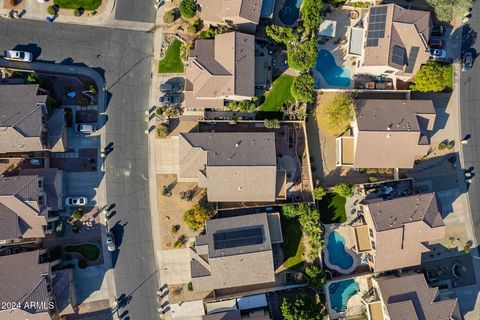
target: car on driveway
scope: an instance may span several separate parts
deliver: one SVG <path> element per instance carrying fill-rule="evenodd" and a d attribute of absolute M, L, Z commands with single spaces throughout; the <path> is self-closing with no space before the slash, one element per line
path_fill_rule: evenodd
<path fill-rule="evenodd" d="M 447 55 L 446 51 L 443 49 L 431 49 L 430 52 L 431 57 L 435 59 L 445 59 Z"/>
<path fill-rule="evenodd" d="M 28 62 L 32 62 L 33 58 L 33 56 L 30 52 L 13 50 L 8 50 L 4 52 L 4 57 L 6 60 L 21 61 Z"/>
<path fill-rule="evenodd" d="M 443 26 L 433 26 L 431 31 L 431 35 L 441 36 L 445 34 L 446 32 L 446 28 Z"/>
<path fill-rule="evenodd" d="M 180 96 L 176 95 L 167 95 L 160 97 L 160 103 L 161 103 L 165 105 L 176 105 L 180 104 L 181 100 Z"/>
<path fill-rule="evenodd" d="M 471 69 L 473 65 L 473 56 L 472 52 L 465 52 L 464 57 L 463 55 L 462 71 L 466 71 Z"/>
<path fill-rule="evenodd" d="M 89 134 L 95 132 L 95 126 L 92 124 L 78 124 L 77 127 L 77 132 L 85 133 Z"/>
<path fill-rule="evenodd" d="M 109 230 L 106 234 L 106 242 L 108 251 L 112 252 L 116 250 L 116 248 L 114 236 L 112 232 L 110 231 Z"/>
<path fill-rule="evenodd" d="M 82 196 L 76 196 L 72 197 L 68 197 L 65 199 L 65 203 L 67 206 L 71 206 L 75 207 L 84 206 L 86 205 L 88 201 L 86 197 Z"/>
<path fill-rule="evenodd" d="M 443 40 L 438 38 L 433 38 L 429 40 L 429 47 L 432 48 L 437 49 L 441 49 L 443 48 L 445 44 Z"/>
<path fill-rule="evenodd" d="M 165 83 L 160 85 L 160 91 L 163 93 L 178 93 L 182 91 L 182 87 L 181 84 L 177 83 Z"/>

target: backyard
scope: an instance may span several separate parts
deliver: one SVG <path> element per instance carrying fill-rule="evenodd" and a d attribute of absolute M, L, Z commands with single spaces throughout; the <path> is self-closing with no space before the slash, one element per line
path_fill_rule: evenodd
<path fill-rule="evenodd" d="M 287 75 L 282 75 L 274 81 L 271 88 L 265 95 L 265 100 L 260 106 L 260 111 L 272 112 L 276 112 L 280 111 L 283 105 L 287 102 L 293 102 L 293 98 L 291 92 L 291 88 L 293 81 L 295 77 Z"/>
<path fill-rule="evenodd" d="M 182 43 L 179 39 L 175 39 L 167 50 L 166 49 L 165 56 L 159 62 L 158 73 L 184 73 L 184 65 L 181 59 L 180 54 Z"/>
<path fill-rule="evenodd" d="M 303 256 L 304 250 L 304 246 L 302 242 L 302 235 L 303 237 L 301 226 L 298 217 L 289 219 L 284 219 L 282 216 L 282 230 L 284 242 L 282 243 L 282 247 L 285 258 L 285 261 L 282 266 L 286 269 L 296 269 L 302 266 L 304 261 Z"/>
<path fill-rule="evenodd" d="M 75 9 L 82 8 L 85 10 L 95 10 L 101 5 L 102 1 L 103 0 L 54 0 L 54 3 L 60 7 L 60 8 L 71 9 Z"/>
<path fill-rule="evenodd" d="M 320 214 L 320 218 L 321 222 L 325 224 L 340 223 L 344 223 L 346 220 L 346 214 L 345 207 L 346 199 L 343 197 L 335 193 L 328 193 L 318 202 L 318 206 Z"/>

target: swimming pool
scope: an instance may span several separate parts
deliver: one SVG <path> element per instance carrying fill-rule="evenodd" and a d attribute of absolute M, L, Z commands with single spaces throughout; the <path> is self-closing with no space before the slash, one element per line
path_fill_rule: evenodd
<path fill-rule="evenodd" d="M 285 0 L 283 7 L 280 9 L 279 14 L 280 21 L 284 24 L 288 26 L 292 25 L 296 22 L 299 17 L 301 4 L 302 4 L 303 0 Z"/>
<path fill-rule="evenodd" d="M 338 312 L 344 311 L 347 308 L 348 300 L 353 296 L 359 292 L 359 286 L 357 282 L 352 279 L 342 281 L 333 283 L 329 285 L 329 296 L 331 308 Z"/>
<path fill-rule="evenodd" d="M 328 259 L 330 263 L 339 267 L 345 270 L 350 268 L 353 264 L 353 258 L 345 249 L 345 239 L 338 232 L 332 231 L 328 238 L 327 251 L 328 249 Z"/>
<path fill-rule="evenodd" d="M 328 85 L 338 87 L 346 88 L 350 87 L 350 69 L 345 67 L 337 66 L 334 58 L 332 54 L 327 50 L 321 49 L 318 53 L 317 57 L 316 68 L 322 75 Z"/>

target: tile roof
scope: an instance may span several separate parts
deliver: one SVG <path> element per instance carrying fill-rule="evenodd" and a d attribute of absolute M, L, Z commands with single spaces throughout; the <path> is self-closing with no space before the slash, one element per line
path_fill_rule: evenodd
<path fill-rule="evenodd" d="M 438 293 L 438 288 L 429 288 L 427 283 L 423 274 L 414 274 L 405 276 L 385 279 L 383 278 L 376 280 L 380 289 L 381 297 L 383 302 L 386 306 L 391 320 L 458 320 L 462 319 L 459 308 L 457 299 L 439 300 Z"/>
<path fill-rule="evenodd" d="M 198 179 L 199 183 L 208 190 L 207 194 L 210 201 L 274 201 L 276 196 L 276 158 L 275 137 L 273 132 L 223 132 L 221 133 L 180 133 L 179 138 L 179 178 L 188 179 Z"/>
<path fill-rule="evenodd" d="M 44 123 L 42 117 L 46 116 L 47 111 L 45 105 L 47 95 L 37 95 L 39 85 L 21 84 L 23 85 L 0 85 L 0 149 L 0 153 L 27 151 L 39 151 L 43 150 L 42 137 L 42 131 L 44 128 Z"/>
<path fill-rule="evenodd" d="M 46 193 L 47 204 L 51 211 L 56 211 L 62 209 L 61 200 L 58 196 L 62 194 L 62 190 L 57 190 L 56 179 L 62 179 L 62 172 L 56 168 L 40 168 L 38 169 L 21 169 L 19 173 L 20 176 L 38 176 L 43 178 L 43 188 Z"/>
<path fill-rule="evenodd" d="M 66 130 L 65 123 L 65 114 L 63 109 L 56 109 L 53 113 L 49 118 L 47 122 L 47 129 L 48 133 L 47 144 L 49 149 L 53 152 L 65 152 L 65 145 L 66 141 L 63 141 L 63 136 Z"/>
<path fill-rule="evenodd" d="M 202 7 L 202 19 L 209 21 L 220 23 L 224 23 L 225 20 L 240 21 L 246 20 L 256 24 L 259 22 L 262 5 L 263 0 L 198 0 L 198 4 Z"/>
<path fill-rule="evenodd" d="M 241 320 L 241 314 L 239 310 L 235 310 L 237 311 L 231 311 L 216 313 L 202 316 L 202 320 Z"/>

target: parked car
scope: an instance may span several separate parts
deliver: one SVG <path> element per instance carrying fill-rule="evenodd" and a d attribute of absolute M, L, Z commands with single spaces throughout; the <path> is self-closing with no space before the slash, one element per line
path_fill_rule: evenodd
<path fill-rule="evenodd" d="M 160 85 L 160 91 L 163 93 L 178 93 L 182 91 L 182 87 L 181 84 L 177 83 L 165 83 Z"/>
<path fill-rule="evenodd" d="M 6 60 L 21 61 L 28 62 L 32 62 L 33 58 L 33 56 L 30 52 L 13 50 L 8 50 L 4 52 L 4 57 Z"/>
<path fill-rule="evenodd" d="M 180 104 L 181 101 L 180 96 L 176 95 L 167 95 L 160 97 L 160 103 L 165 104 L 173 105 L 177 105 Z"/>
<path fill-rule="evenodd" d="M 31 158 L 30 160 L 30 164 L 34 165 L 35 166 L 39 166 L 43 164 L 43 158 Z"/>
<path fill-rule="evenodd" d="M 443 48 L 445 44 L 444 40 L 437 38 L 433 38 L 429 40 L 429 46 L 430 48 L 441 49 Z"/>
<path fill-rule="evenodd" d="M 116 250 L 116 248 L 114 236 L 112 232 L 110 231 L 109 230 L 106 234 L 106 242 L 108 251 L 112 252 Z"/>
<path fill-rule="evenodd" d="M 65 204 L 68 206 L 84 206 L 86 205 L 88 201 L 86 197 L 82 196 L 75 196 L 71 197 L 67 197 L 65 200 Z"/>
<path fill-rule="evenodd" d="M 446 32 L 446 28 L 443 26 L 433 26 L 431 31 L 431 35 L 441 36 L 445 34 Z"/>
<path fill-rule="evenodd" d="M 447 55 L 446 51 L 443 49 L 431 49 L 430 52 L 431 57 L 435 59 L 445 59 Z"/>
<path fill-rule="evenodd" d="M 95 132 L 95 126 L 92 124 L 78 124 L 77 127 L 77 132 L 85 133 L 89 134 Z"/>
<path fill-rule="evenodd" d="M 463 57 L 462 71 L 466 71 L 471 69 L 473 65 L 473 56 L 472 52 L 465 52 L 464 56 Z"/>

